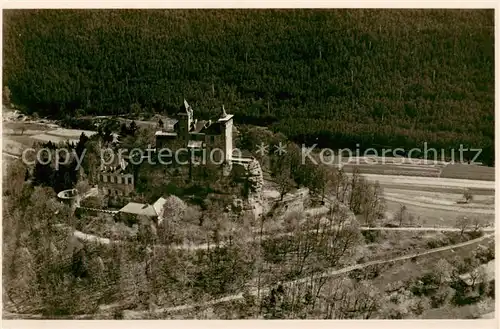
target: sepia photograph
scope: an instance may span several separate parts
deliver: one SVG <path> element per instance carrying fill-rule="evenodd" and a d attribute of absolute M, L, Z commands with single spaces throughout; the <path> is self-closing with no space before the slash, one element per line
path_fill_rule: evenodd
<path fill-rule="evenodd" d="M 495 319 L 495 9 L 325 9 L 248 9 L 2 9 L 2 319 L 7 320 L 350 320 Z"/>

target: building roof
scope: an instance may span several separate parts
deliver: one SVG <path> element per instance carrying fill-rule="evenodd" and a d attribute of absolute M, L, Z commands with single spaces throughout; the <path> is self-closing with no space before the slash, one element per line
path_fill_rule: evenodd
<path fill-rule="evenodd" d="M 254 157 L 252 153 L 248 150 L 244 149 L 233 149 L 232 153 L 232 157 L 235 158 L 250 159 L 254 159 Z"/>
<path fill-rule="evenodd" d="M 220 135 L 222 132 L 222 125 L 218 122 L 216 122 L 212 124 L 206 128 L 205 128 L 203 132 L 208 135 Z"/>
<path fill-rule="evenodd" d="M 218 122 L 224 122 L 229 120 L 233 118 L 234 115 L 230 114 L 224 114 L 226 115 L 222 117 L 222 115 L 218 120 Z"/>
<path fill-rule="evenodd" d="M 196 122 L 192 131 L 190 132 L 194 133 L 198 133 L 202 131 L 206 126 L 206 123 L 209 122 L 205 120 L 201 120 Z"/>
<path fill-rule="evenodd" d="M 164 126 L 166 131 L 174 131 L 175 127 L 175 126 L 178 122 L 178 120 L 177 119 L 173 119 L 167 118 L 164 122 Z"/>
<path fill-rule="evenodd" d="M 128 164 L 129 163 L 125 160 L 124 156 L 118 156 L 114 154 L 109 156 L 111 156 L 111 158 L 105 159 L 105 163 L 103 162 L 101 166 L 101 172 L 118 173 L 123 171 L 127 168 Z"/>
<path fill-rule="evenodd" d="M 125 213 L 139 215 L 151 217 L 156 217 L 157 213 L 152 205 L 139 203 L 131 202 L 130 202 L 118 211 L 121 213 Z"/>
<path fill-rule="evenodd" d="M 131 202 L 129 203 L 119 210 L 119 212 L 139 215 L 151 217 L 158 217 L 162 215 L 165 204 L 167 201 L 167 199 L 161 197 L 152 204 L 153 205 Z"/>
<path fill-rule="evenodd" d="M 485 279 L 488 281 L 496 279 L 495 278 L 495 261 L 494 259 L 489 262 L 481 265 L 477 268 L 483 270 L 486 275 Z M 472 285 L 473 282 L 471 273 L 469 272 L 462 275 L 460 275 L 460 278 L 469 285 Z M 476 283 L 479 283 L 478 279 L 477 281 L 476 279 Z M 480 280 L 482 279 L 484 278 L 480 278 Z"/>
<path fill-rule="evenodd" d="M 157 216 L 161 216 L 161 215 L 163 211 L 164 206 L 167 200 L 165 198 L 161 197 L 158 200 L 153 203 L 153 207 L 157 215 Z"/>
<path fill-rule="evenodd" d="M 168 131 L 156 131 L 155 134 L 155 136 L 169 136 L 176 137 L 177 135 L 177 133 L 176 132 Z"/>

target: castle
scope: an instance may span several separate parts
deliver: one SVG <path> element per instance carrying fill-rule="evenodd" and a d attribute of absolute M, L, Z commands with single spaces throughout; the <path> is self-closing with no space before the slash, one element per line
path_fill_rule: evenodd
<path fill-rule="evenodd" d="M 259 162 L 248 152 L 241 152 L 233 147 L 233 115 L 226 113 L 223 105 L 219 118 L 215 120 L 198 120 L 194 118 L 194 112 L 190 105 L 185 101 L 175 119 L 171 119 L 160 125 L 160 130 L 156 131 L 155 136 L 156 152 L 166 148 L 173 151 L 179 148 L 184 148 L 192 152 L 187 155 L 191 160 L 202 152 L 208 153 L 213 150 L 217 150 L 210 159 L 222 166 L 223 175 L 227 175 L 233 170 L 236 175 L 244 175 L 251 183 L 253 190 L 251 198 L 258 201 L 263 180 L 262 172 Z M 107 196 L 112 200 L 130 197 L 135 189 L 134 175 L 131 171 L 126 159 L 115 157 L 108 159 L 104 159 L 107 165 L 101 164 L 100 172 L 98 176 L 98 193 Z M 128 203 L 118 211 L 114 211 L 121 220 L 130 223 L 140 221 L 147 224 L 152 220 L 156 224 L 162 221 L 161 214 L 166 199 L 160 198 L 153 205 L 133 202 Z M 60 199 L 64 202 L 70 203 L 73 208 L 79 207 L 79 198 L 75 200 L 75 194 L 67 192 L 70 194 L 61 195 Z M 254 204 L 254 212 L 258 210 Z"/>
<path fill-rule="evenodd" d="M 184 99 L 184 103 L 179 113 L 177 113 L 176 118 L 164 123 L 160 130 L 155 133 L 156 143 L 156 149 L 159 150 L 165 148 L 171 149 L 177 143 L 191 151 L 191 154 L 196 154 L 203 151 L 207 154 L 211 154 L 211 158 L 216 163 L 222 163 L 226 166 L 225 175 L 231 170 L 233 163 L 247 163 L 254 159 L 250 156 L 244 156 L 239 152 L 233 148 L 233 115 L 227 113 L 223 105 L 219 119 L 213 120 L 198 120 L 194 118 L 194 112 L 191 106 Z"/>
<path fill-rule="evenodd" d="M 113 157 L 113 163 L 105 165 L 101 163 L 101 171 L 98 176 L 98 183 L 101 193 L 110 197 L 115 196 L 129 196 L 134 190 L 134 176 L 128 169 L 128 164 L 123 158 Z"/>
<path fill-rule="evenodd" d="M 163 120 L 159 130 L 155 132 L 156 151 L 167 148 L 173 151 L 180 147 L 190 150 L 192 155 L 198 155 L 203 152 L 211 157 L 214 163 L 222 165 L 224 175 L 228 175 L 233 169 L 233 164 L 239 165 L 246 168 L 254 159 L 249 152 L 244 151 L 240 152 L 233 148 L 233 115 L 227 113 L 223 105 L 219 117 L 215 120 L 198 120 L 194 118 L 194 111 L 185 99 L 183 104 L 175 119 Z M 101 194 L 111 197 L 129 196 L 135 189 L 134 178 L 125 159 L 114 158 L 113 163 L 102 167 L 98 177 L 99 190 Z"/>

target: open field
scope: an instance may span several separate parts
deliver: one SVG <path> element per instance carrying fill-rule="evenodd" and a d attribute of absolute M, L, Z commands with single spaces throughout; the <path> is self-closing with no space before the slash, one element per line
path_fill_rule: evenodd
<path fill-rule="evenodd" d="M 404 187 L 417 187 L 420 189 L 424 190 L 436 188 L 446 188 L 452 193 L 452 191 L 462 191 L 466 188 L 476 190 L 494 192 L 495 186 L 495 181 L 490 181 L 463 179 L 440 178 L 422 177 L 409 177 L 393 175 L 386 175 L 364 174 L 363 176 L 370 181 L 378 181 L 382 187 L 389 187 L 407 189 Z"/>
<path fill-rule="evenodd" d="M 408 198 L 413 201 L 418 201 L 436 204 L 436 205 L 451 206 L 458 206 L 462 209 L 466 210 L 467 209 L 487 208 L 494 211 L 494 193 L 474 196 L 474 197 L 468 204 L 460 204 L 456 202 L 463 201 L 463 193 L 459 193 L 447 192 L 447 193 L 423 190 L 419 191 L 413 190 L 405 190 L 386 188 L 385 190 L 386 194 L 401 197 Z M 402 192 L 405 195 L 401 196 Z"/>
<path fill-rule="evenodd" d="M 354 157 L 342 158 L 341 161 L 343 170 L 349 173 L 353 173 L 354 169 L 358 169 L 360 173 L 365 174 L 394 175 L 403 176 L 432 177 L 439 177 L 441 173 L 442 168 L 446 166 L 446 162 L 441 161 L 400 157 L 391 157 L 366 156 L 362 157 Z"/>
<path fill-rule="evenodd" d="M 3 138 L 2 143 L 2 148 L 3 152 L 8 154 L 17 156 L 21 155 L 22 149 L 26 146 L 21 143 L 17 141 L 13 140 L 9 138 Z"/>
<path fill-rule="evenodd" d="M 47 131 L 46 133 L 47 135 L 54 136 L 69 138 L 75 139 L 79 139 L 82 133 L 83 133 L 89 137 L 98 133 L 96 131 L 84 130 L 76 129 L 56 128 L 58 129 Z"/>
<path fill-rule="evenodd" d="M 32 122 L 3 122 L 3 134 L 16 134 L 21 133 L 22 129 L 24 128 L 23 134 L 33 134 L 29 132 L 31 131 L 37 133 L 46 131 L 52 129 L 50 125 L 42 123 Z"/>
<path fill-rule="evenodd" d="M 3 152 L 4 152 L 14 155 L 20 155 L 22 148 L 32 146 L 34 142 L 42 142 L 44 143 L 50 141 L 54 143 L 68 142 L 77 143 L 81 134 L 83 133 L 90 137 L 98 132 L 93 131 L 61 128 L 54 124 L 46 124 L 33 122 L 3 122 Z"/>
<path fill-rule="evenodd" d="M 59 143 L 66 142 L 66 141 L 72 143 L 78 143 L 79 140 L 77 139 L 64 137 L 51 135 L 47 134 L 40 134 L 32 136 L 33 139 L 40 142 L 48 142 L 50 141 L 57 144 Z"/>
<path fill-rule="evenodd" d="M 414 225 L 431 226 L 444 226 L 455 227 L 458 216 L 466 216 L 470 218 L 479 217 L 488 224 L 494 224 L 494 182 L 437 178 L 409 177 L 374 175 L 363 175 L 370 180 L 379 182 L 383 189 L 387 207 L 387 218 L 391 219 L 399 210 L 401 205 L 405 205 L 407 213 L 414 216 Z M 469 189 L 475 198 L 468 204 L 458 204 L 457 201 L 462 200 L 465 187 Z"/>
<path fill-rule="evenodd" d="M 383 189 L 387 207 L 387 219 L 391 219 L 401 206 L 405 204 L 408 213 L 414 216 L 414 225 L 431 226 L 444 226 L 453 227 L 456 223 L 458 216 L 477 217 L 483 220 L 488 224 L 494 224 L 494 200 L 495 189 L 494 174 L 494 168 L 471 165 L 449 165 L 456 174 L 454 178 L 446 177 L 421 177 L 436 171 L 443 163 L 421 164 L 422 169 L 418 169 L 419 165 L 388 165 L 380 164 L 380 158 L 377 164 L 364 164 L 361 168 L 361 174 L 369 181 L 378 182 Z M 372 167 L 367 171 L 374 172 L 378 170 L 382 173 L 387 166 L 406 168 L 423 174 L 419 176 L 388 175 L 368 173 L 365 169 Z M 473 196 L 473 200 L 467 204 L 460 203 L 463 199 L 464 190 L 469 190 Z M 480 177 L 483 179 L 471 179 L 474 177 Z M 469 176 L 467 170 L 472 170 Z M 447 172 L 444 176 L 450 176 Z M 347 164 L 344 168 L 349 168 Z"/>
<path fill-rule="evenodd" d="M 495 168 L 493 167 L 479 166 L 463 164 L 449 164 L 448 166 L 444 167 L 441 173 L 440 177 L 445 178 L 456 178 L 461 179 L 465 178 L 469 179 L 480 180 L 495 181 Z"/>
<path fill-rule="evenodd" d="M 80 137 L 82 133 L 89 137 L 96 134 L 98 132 L 86 130 L 72 129 L 60 128 L 56 128 L 58 129 L 47 131 L 42 134 L 38 134 L 31 137 L 37 141 L 46 142 L 51 141 L 55 143 L 65 142 L 78 143 Z"/>
<path fill-rule="evenodd" d="M 385 189 L 384 194 L 387 200 L 410 204 L 426 208 L 445 210 L 457 212 L 467 212 L 481 214 L 494 214 L 494 195 L 480 195 L 476 197 L 476 200 L 473 200 L 466 204 L 457 202 L 463 199 L 463 195 L 454 193 L 439 193 L 424 191 L 401 190 L 397 189 Z"/>
<path fill-rule="evenodd" d="M 387 217 L 389 218 L 393 217 L 396 212 L 399 211 L 401 204 L 405 204 L 407 213 L 413 215 L 415 219 L 415 225 L 446 227 L 452 227 L 456 225 L 457 219 L 460 216 L 465 216 L 471 218 L 479 217 L 488 223 L 493 224 L 495 220 L 494 214 L 480 214 L 463 212 L 459 213 L 447 210 L 443 210 L 421 207 L 405 203 L 390 201 L 386 201 L 387 209 Z"/>
<path fill-rule="evenodd" d="M 332 158 L 324 156 L 324 163 L 331 163 L 335 165 L 342 164 L 342 168 L 348 173 L 352 173 L 356 167 L 362 174 L 377 175 L 413 176 L 424 177 L 433 177 L 462 179 L 490 181 L 495 181 L 495 168 L 480 165 L 455 163 L 453 164 L 442 161 L 412 158 L 384 157 L 369 156 L 367 157 L 356 157 Z M 316 158 L 318 158 L 318 154 L 315 154 Z"/>
<path fill-rule="evenodd" d="M 427 167 L 416 165 L 412 166 L 408 165 L 386 164 L 363 164 L 357 165 L 347 164 L 342 167 L 346 173 L 352 173 L 356 167 L 361 174 L 367 174 L 390 175 L 410 176 L 433 177 L 439 177 L 441 172 L 441 168 L 431 167 Z"/>

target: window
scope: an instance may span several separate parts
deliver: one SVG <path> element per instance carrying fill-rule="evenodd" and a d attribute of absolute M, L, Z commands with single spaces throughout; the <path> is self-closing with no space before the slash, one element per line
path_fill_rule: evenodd
<path fill-rule="evenodd" d="M 121 176 L 117 176 L 117 183 L 120 184 L 121 184 Z"/>
<path fill-rule="evenodd" d="M 210 136 L 210 140 L 213 144 L 215 141 L 215 136 Z"/>
<path fill-rule="evenodd" d="M 105 182 L 106 184 L 107 180 L 107 175 L 103 174 L 102 176 L 103 182 Z"/>
<path fill-rule="evenodd" d="M 111 191 L 112 190 L 108 189 L 108 195 L 111 195 Z"/>

